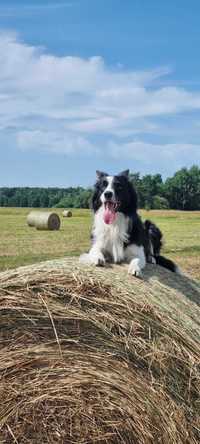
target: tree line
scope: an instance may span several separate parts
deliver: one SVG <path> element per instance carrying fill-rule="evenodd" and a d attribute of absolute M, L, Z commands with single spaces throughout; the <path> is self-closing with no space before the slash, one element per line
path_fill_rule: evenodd
<path fill-rule="evenodd" d="M 138 192 L 138 205 L 140 208 L 153 209 L 165 209 L 190 210 L 200 210 L 200 167 L 194 166 L 189 169 L 183 168 L 176 172 L 173 176 L 163 181 L 161 174 L 150 175 L 150 174 L 142 176 L 138 173 L 130 173 L 130 179 Z M 66 208 L 89 208 L 91 199 L 92 192 L 91 188 L 76 187 L 60 188 L 49 188 L 15 187 L 11 188 L 3 187 L 0 190 L 0 206 L 9 207 L 41 207 L 45 208 L 49 207 Z"/>

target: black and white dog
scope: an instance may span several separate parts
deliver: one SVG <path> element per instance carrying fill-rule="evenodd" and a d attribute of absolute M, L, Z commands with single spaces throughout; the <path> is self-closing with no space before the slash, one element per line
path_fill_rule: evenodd
<path fill-rule="evenodd" d="M 150 221 L 142 222 L 137 212 L 137 195 L 135 190 L 129 179 L 129 169 L 115 176 L 111 176 L 106 173 L 97 171 L 97 180 L 92 199 L 92 208 L 94 212 L 94 223 L 92 233 L 92 246 L 89 253 L 81 256 L 80 260 L 90 264 L 103 266 L 107 262 L 119 263 L 124 262 L 129 264 L 129 273 L 140 278 L 143 270 L 147 262 L 158 264 L 174 272 L 180 271 L 172 261 L 160 256 L 160 252 L 162 244 L 162 234 L 158 227 Z"/>

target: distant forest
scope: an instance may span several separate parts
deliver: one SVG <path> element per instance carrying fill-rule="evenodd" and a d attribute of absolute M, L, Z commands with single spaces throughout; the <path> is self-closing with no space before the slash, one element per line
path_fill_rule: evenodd
<path fill-rule="evenodd" d="M 176 172 L 173 177 L 167 178 L 164 182 L 160 174 L 152 175 L 145 175 L 141 177 L 140 173 L 130 173 L 130 179 L 138 192 L 138 204 L 139 208 L 154 209 L 167 209 L 190 210 L 200 210 L 200 167 L 194 166 L 189 169 L 183 168 Z M 86 189 L 82 187 L 54 188 L 44 188 L 16 187 L 12 188 L 2 187 L 0 190 L 0 206 L 9 207 L 41 207 L 74 208 L 89 208 L 91 199 L 92 192 L 91 188 Z"/>

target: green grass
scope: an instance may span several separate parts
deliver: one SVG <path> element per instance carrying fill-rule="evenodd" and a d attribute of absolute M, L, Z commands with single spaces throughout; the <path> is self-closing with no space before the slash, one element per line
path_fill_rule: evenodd
<path fill-rule="evenodd" d="M 34 228 L 27 227 L 26 218 L 31 209 L 15 208 L 0 208 L 0 270 L 6 269 L 50 259 L 73 255 L 77 256 L 88 249 L 90 244 L 90 232 L 92 220 L 90 210 L 73 210 L 73 218 L 62 218 L 62 209 L 55 209 L 61 218 L 61 229 L 58 231 L 39 231 Z M 169 211 L 141 211 L 142 218 L 149 218 L 159 225 L 164 234 L 165 240 L 165 245 L 163 251 L 167 256 L 177 261 L 181 268 L 194 276 L 200 279 L 200 212 L 191 212 Z"/>

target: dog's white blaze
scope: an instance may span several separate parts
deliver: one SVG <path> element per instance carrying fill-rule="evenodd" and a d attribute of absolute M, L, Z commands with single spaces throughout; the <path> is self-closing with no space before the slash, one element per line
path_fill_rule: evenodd
<path fill-rule="evenodd" d="M 114 192 L 113 183 L 114 177 L 112 176 L 107 176 L 108 185 L 107 186 L 104 192 L 106 191 L 110 191 Z"/>
<path fill-rule="evenodd" d="M 105 196 L 105 192 L 109 192 L 109 191 L 113 193 L 113 198 L 115 201 L 115 193 L 113 185 L 114 177 L 115 176 L 107 176 L 106 179 L 108 183 L 108 184 L 104 191 L 100 197 L 100 198 L 103 204 L 106 201 Z"/>

